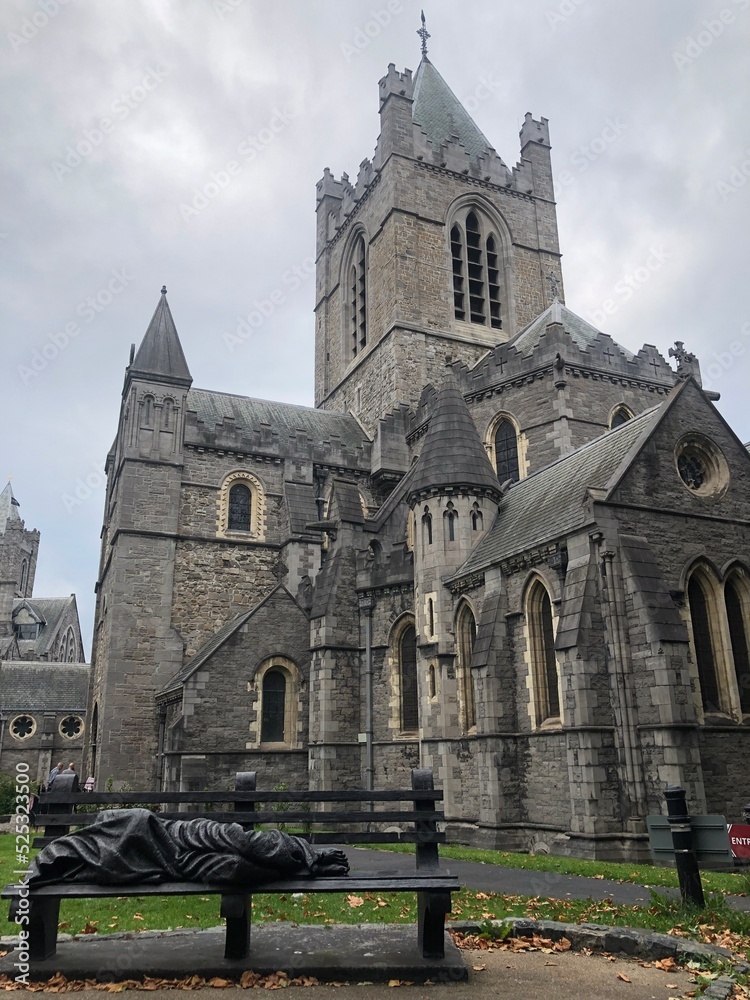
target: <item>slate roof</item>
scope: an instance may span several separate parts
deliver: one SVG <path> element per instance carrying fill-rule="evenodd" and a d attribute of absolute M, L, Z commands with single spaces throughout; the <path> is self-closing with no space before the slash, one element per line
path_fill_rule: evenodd
<path fill-rule="evenodd" d="M 579 348 L 586 351 L 594 346 L 604 334 L 569 309 L 558 300 L 554 300 L 548 308 L 533 320 L 508 342 L 525 356 L 530 356 L 539 345 L 540 340 L 545 333 L 549 324 L 560 323 Z M 628 360 L 633 360 L 635 355 L 617 343 L 618 348 Z"/>
<path fill-rule="evenodd" d="M 586 523 L 585 495 L 588 488 L 606 488 L 626 458 L 636 447 L 642 436 L 650 433 L 667 401 L 661 406 L 652 408 L 512 486 L 502 499 L 494 526 L 480 542 L 456 575 L 460 577 L 479 570 L 571 532 Z"/>
<path fill-rule="evenodd" d="M 13 612 L 14 616 L 22 606 L 26 605 L 42 624 L 37 640 L 19 640 L 19 649 L 24 653 L 32 652 L 39 657 L 48 653 L 58 632 L 58 628 L 63 618 L 71 606 L 75 606 L 75 597 L 71 595 L 65 598 L 53 599 L 40 599 L 34 598 L 14 599 Z"/>
<path fill-rule="evenodd" d="M 5 533 L 8 520 L 17 521 L 21 520 L 18 510 L 19 505 L 13 494 L 11 483 L 9 482 L 0 494 L 0 535 Z"/>
<path fill-rule="evenodd" d="M 0 709 L 34 711 L 86 711 L 90 669 L 89 664 L 23 661 L 2 661 L 0 665 Z"/>
<path fill-rule="evenodd" d="M 285 482 L 284 490 L 290 525 L 290 531 L 292 535 L 303 535 L 309 533 L 306 528 L 308 524 L 318 520 L 318 510 L 315 499 L 315 490 L 312 484 Z"/>
<path fill-rule="evenodd" d="M 282 438 L 303 430 L 316 445 L 337 437 L 346 448 L 355 449 L 363 447 L 370 440 L 357 420 L 349 414 L 322 410 L 298 405 L 269 401 L 199 389 L 190 389 L 187 399 L 187 409 L 196 413 L 198 420 L 209 428 L 214 429 L 228 418 L 233 420 L 238 431 L 247 434 L 261 430 L 261 425 L 268 425 Z"/>
<path fill-rule="evenodd" d="M 360 491 L 354 483 L 339 479 L 333 479 L 332 500 L 338 514 L 338 518 L 344 523 L 364 524 L 365 519 Z"/>
<path fill-rule="evenodd" d="M 471 156 L 479 156 L 492 148 L 489 142 L 429 59 L 424 55 L 417 71 L 415 81 L 412 114 L 413 121 L 422 128 L 433 145 L 437 147 L 456 138 Z"/>
<path fill-rule="evenodd" d="M 179 382 L 189 385 L 192 380 L 166 297 L 166 289 L 163 288 L 160 300 L 142 342 L 128 371 L 131 376 L 138 375 L 173 382 Z"/>
<path fill-rule="evenodd" d="M 500 496 L 497 478 L 462 394 L 455 381 L 452 377 L 439 390 L 421 454 L 417 462 L 408 495 L 423 494 L 441 487 L 462 487 L 483 492 L 489 491 Z"/>

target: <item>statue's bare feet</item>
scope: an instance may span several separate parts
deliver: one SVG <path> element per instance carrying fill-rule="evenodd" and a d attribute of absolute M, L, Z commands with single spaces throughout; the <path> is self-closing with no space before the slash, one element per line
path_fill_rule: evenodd
<path fill-rule="evenodd" d="M 345 875 L 349 872 L 349 863 L 346 855 L 343 851 L 336 849 L 332 849 L 321 853 L 310 869 L 313 874 L 321 877 Z"/>

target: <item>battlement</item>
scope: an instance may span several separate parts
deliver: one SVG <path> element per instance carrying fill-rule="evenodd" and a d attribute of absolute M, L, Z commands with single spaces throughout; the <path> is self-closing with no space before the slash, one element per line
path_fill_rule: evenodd
<path fill-rule="evenodd" d="M 524 122 L 519 134 L 521 145 L 521 151 L 523 152 L 525 146 L 531 142 L 550 147 L 549 129 L 549 120 L 543 117 L 538 121 L 534 119 L 530 111 L 525 114 Z"/>
<path fill-rule="evenodd" d="M 412 70 L 405 68 L 403 74 L 397 71 L 394 63 L 389 63 L 386 76 L 379 80 L 380 110 L 389 96 L 394 95 L 408 99 L 413 101 L 414 89 L 414 83 L 412 77 Z"/>
<path fill-rule="evenodd" d="M 325 166 L 322 179 L 316 183 L 316 200 L 318 204 L 325 198 L 328 197 L 339 200 L 343 198 L 343 186 L 342 181 L 336 180 L 329 168 Z"/>

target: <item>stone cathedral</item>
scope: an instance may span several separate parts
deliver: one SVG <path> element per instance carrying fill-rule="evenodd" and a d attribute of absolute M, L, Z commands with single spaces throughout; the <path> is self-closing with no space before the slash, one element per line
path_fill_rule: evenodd
<path fill-rule="evenodd" d="M 373 159 L 364 159 L 355 182 L 325 170 L 317 188 L 314 409 L 195 388 L 165 293 L 125 374 L 121 415 L 110 455 L 89 696 L 86 772 L 140 789 L 230 788 L 237 770 L 257 770 L 259 787 L 386 787 L 407 785 L 412 766 L 432 767 L 443 790 L 450 837 L 481 846 L 535 849 L 593 857 L 637 858 L 646 854 L 645 815 L 661 811 L 665 785 L 683 784 L 694 811 L 742 815 L 750 752 L 750 455 L 702 388 L 698 362 L 679 341 L 665 352 L 678 330 L 633 354 L 565 307 L 547 120 L 524 116 L 518 163 L 507 167 L 424 52 L 416 74 L 390 66 L 378 85 L 381 129 Z"/>

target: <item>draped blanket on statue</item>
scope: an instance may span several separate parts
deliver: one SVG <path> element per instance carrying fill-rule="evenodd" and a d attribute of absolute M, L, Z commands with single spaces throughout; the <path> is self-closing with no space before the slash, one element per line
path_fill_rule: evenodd
<path fill-rule="evenodd" d="M 57 839 L 43 849 L 29 866 L 26 883 L 32 886 L 63 882 L 91 883 L 104 885 L 170 881 L 187 881 L 223 885 L 258 884 L 288 875 L 335 876 L 347 874 L 349 868 L 346 856 L 339 850 L 316 850 L 301 838 L 278 831 L 247 832 L 238 824 L 201 819 L 185 820 L 163 820 L 147 809 L 102 810 L 93 823 Z"/>

